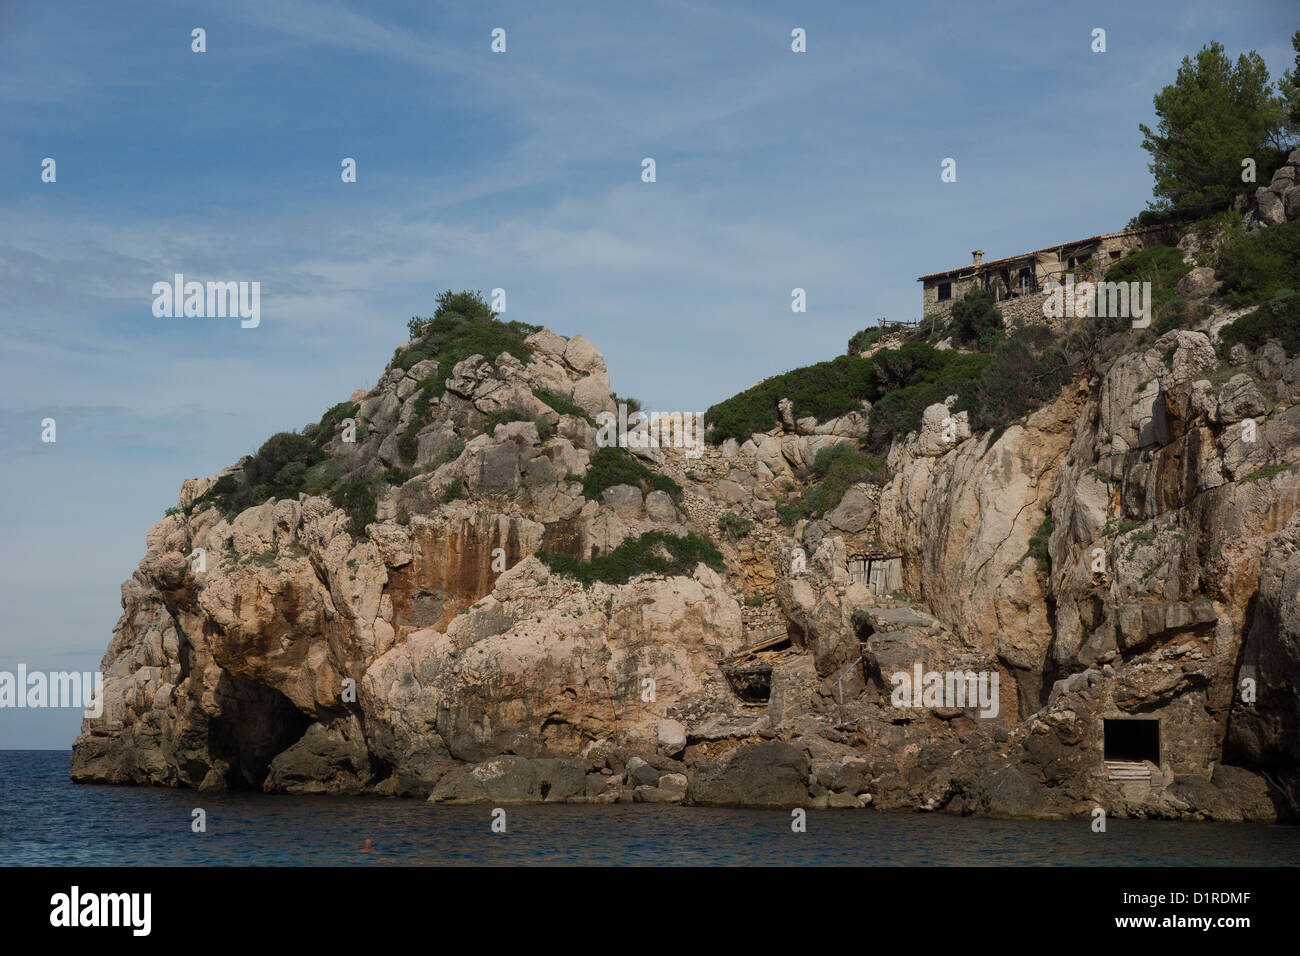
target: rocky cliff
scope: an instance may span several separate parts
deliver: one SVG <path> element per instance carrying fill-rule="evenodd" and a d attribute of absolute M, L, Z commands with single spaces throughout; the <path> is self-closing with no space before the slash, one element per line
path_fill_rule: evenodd
<path fill-rule="evenodd" d="M 103 717 L 86 720 L 73 752 L 75 781 L 300 792 L 364 792 L 452 801 L 656 801 L 748 805 L 907 808 L 1028 817 L 1084 816 L 1098 806 L 1121 816 L 1265 820 L 1293 818 L 1300 779 L 1300 360 L 1273 343 L 1220 356 L 1217 333 L 1235 318 L 1204 281 L 1185 291 L 1207 303 L 1202 320 L 1115 355 L 1098 354 L 1050 401 L 1007 429 L 975 432 L 943 402 L 926 409 L 920 429 L 892 443 L 883 480 L 855 483 L 825 515 L 786 525 L 777 507 L 792 490 L 811 485 L 817 452 L 863 433 L 869 406 L 828 421 L 784 415 L 772 430 L 689 454 L 681 448 L 633 449 L 625 464 L 602 459 L 592 416 L 616 408 L 603 358 L 587 340 L 534 329 L 517 348 L 443 363 L 420 337 L 399 351 L 374 389 L 355 395 L 311 432 L 330 486 L 270 498 L 255 458 L 182 486 L 178 507 L 149 531 L 145 556 L 122 590 L 123 612 L 106 655 Z M 897 675 L 915 670 L 994 679 L 992 699 L 897 699 Z M 716 539 L 722 559 L 673 564 L 677 541 Z M 853 562 L 891 561 L 887 588 Z M 1136 719 L 1157 725 L 1155 750 L 1148 746 Z M 574 568 L 612 567 L 583 579 Z"/>

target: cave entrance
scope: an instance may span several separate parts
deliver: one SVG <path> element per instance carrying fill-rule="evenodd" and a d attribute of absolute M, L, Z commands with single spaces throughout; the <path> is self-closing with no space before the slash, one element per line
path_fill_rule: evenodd
<path fill-rule="evenodd" d="M 1160 721 L 1156 719 L 1104 719 L 1104 760 L 1108 762 L 1128 762 L 1139 763 L 1147 761 L 1160 766 Z"/>
<path fill-rule="evenodd" d="M 721 661 L 719 666 L 734 694 L 746 704 L 767 704 L 771 699 L 773 668 L 793 654 L 791 634 L 776 627 L 774 633 L 733 657 Z"/>
<path fill-rule="evenodd" d="M 222 671 L 213 693 L 221 708 L 221 715 L 210 719 L 207 724 L 207 751 L 230 766 L 225 782 L 231 790 L 253 789 L 260 790 L 274 758 L 301 739 L 312 722 L 312 718 L 298 710 L 288 697 L 268 686 Z M 206 772 L 207 766 L 196 764 L 195 775 Z"/>
<path fill-rule="evenodd" d="M 728 668 L 723 671 L 733 691 L 740 700 L 749 704 L 768 703 L 771 693 L 772 665 L 755 665 L 746 667 L 741 666 Z"/>

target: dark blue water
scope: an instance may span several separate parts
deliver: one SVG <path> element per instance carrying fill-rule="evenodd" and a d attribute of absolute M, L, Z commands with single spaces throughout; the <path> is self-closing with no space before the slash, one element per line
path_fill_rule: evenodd
<path fill-rule="evenodd" d="M 488 806 L 434 806 L 418 800 L 193 792 L 154 788 L 77 785 L 68 780 L 68 751 L 0 751 L 0 865 L 277 865 L 542 864 L 913 865 L 1294 865 L 1300 862 L 1300 827 L 1220 824 L 1110 821 L 1106 834 L 1093 834 L 1088 822 L 1024 822 L 860 810 L 808 811 L 806 833 L 791 832 L 789 811 L 738 810 L 638 804 L 606 806 L 564 805 L 506 807 L 507 833 L 492 833 Z M 207 833 L 191 832 L 192 809 L 207 811 Z M 365 839 L 371 839 L 375 853 L 358 852 Z"/>

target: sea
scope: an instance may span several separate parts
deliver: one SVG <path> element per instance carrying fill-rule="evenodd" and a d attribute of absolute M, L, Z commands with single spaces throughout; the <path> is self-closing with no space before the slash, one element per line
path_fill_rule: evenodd
<path fill-rule="evenodd" d="M 808 810 L 805 832 L 794 832 L 790 810 L 721 809 L 648 804 L 507 806 L 494 831 L 494 807 L 433 805 L 421 800 L 366 797 L 270 795 L 254 792 L 207 793 L 161 788 L 74 784 L 68 777 L 70 751 L 0 751 L 0 865 L 53 866 L 149 865 L 242 866 L 573 865 L 724 866 L 947 865 L 993 866 L 1293 866 L 1300 862 L 1300 826 L 1109 820 L 1104 833 L 1093 832 L 1091 820 L 1060 822 L 1005 821 L 937 814 L 880 812 L 872 810 Z"/>

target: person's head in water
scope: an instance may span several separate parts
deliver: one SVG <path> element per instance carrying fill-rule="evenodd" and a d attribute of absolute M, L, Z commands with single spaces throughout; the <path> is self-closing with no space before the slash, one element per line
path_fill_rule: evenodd
<path fill-rule="evenodd" d="M 367 838 L 364 842 L 363 846 L 359 852 L 374 852 L 371 839 Z"/>

